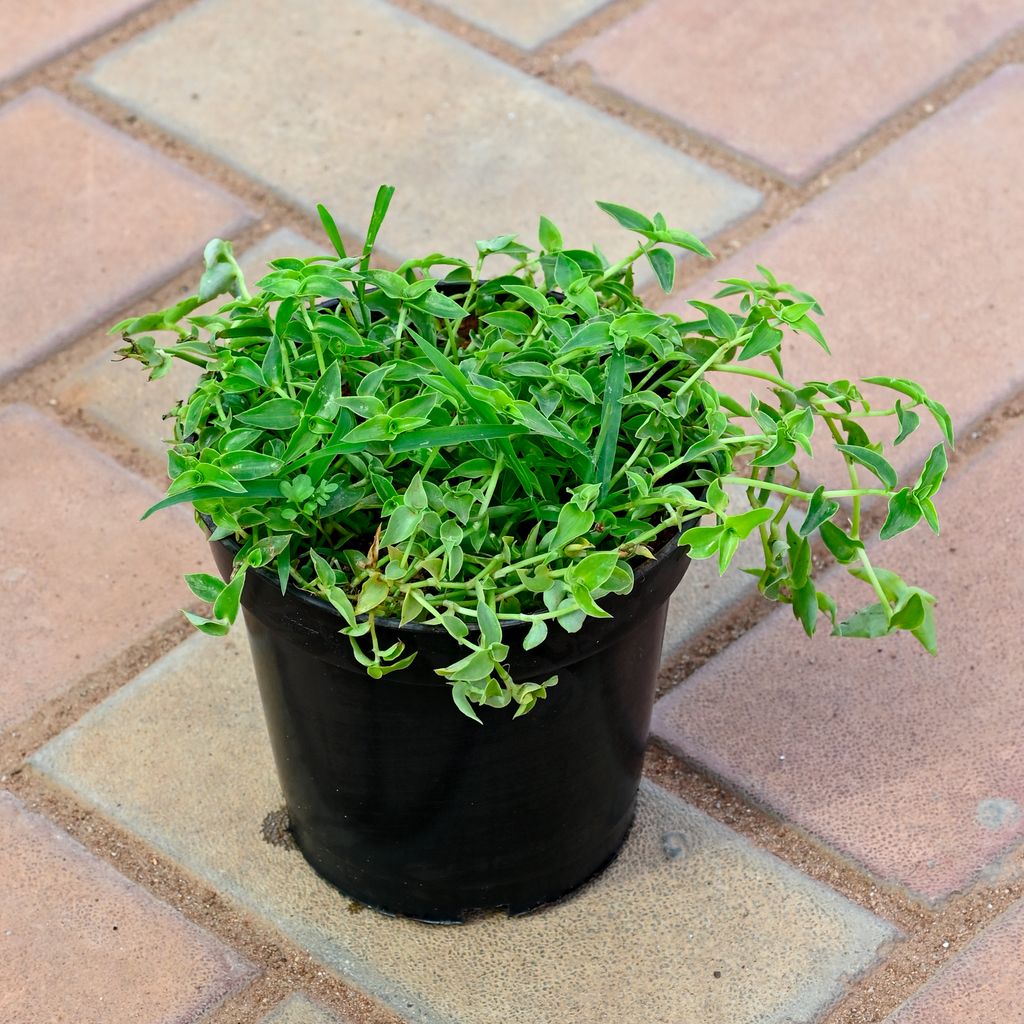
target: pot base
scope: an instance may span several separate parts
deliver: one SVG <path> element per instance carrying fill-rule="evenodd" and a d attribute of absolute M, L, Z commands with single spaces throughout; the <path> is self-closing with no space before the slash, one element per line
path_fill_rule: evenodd
<path fill-rule="evenodd" d="M 336 859 L 330 851 L 318 850 L 315 843 L 304 844 L 294 835 L 295 846 L 312 869 L 342 896 L 350 901 L 349 913 L 356 913 L 366 908 L 387 917 L 411 920 L 421 923 L 442 926 L 462 925 L 481 918 L 503 913 L 510 917 L 519 917 L 528 915 L 559 904 L 570 899 L 596 879 L 616 861 L 635 823 L 636 808 L 635 804 L 624 829 L 614 848 L 590 874 L 559 892 L 555 892 L 525 904 L 503 903 L 498 899 L 489 899 L 483 906 L 470 906 L 457 913 L 447 909 L 411 909 L 411 903 L 403 903 L 403 907 L 384 906 L 370 898 L 362 898 L 346 888 L 345 880 L 337 880 L 332 876 L 331 865 Z"/>

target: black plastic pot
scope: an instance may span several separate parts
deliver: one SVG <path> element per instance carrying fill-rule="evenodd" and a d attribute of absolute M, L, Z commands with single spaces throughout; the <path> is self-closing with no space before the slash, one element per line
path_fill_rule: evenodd
<path fill-rule="evenodd" d="M 264 571 L 249 571 L 242 602 L 270 738 L 295 840 L 310 865 L 347 895 L 378 910 L 431 922 L 459 922 L 474 910 L 504 908 L 519 914 L 560 898 L 588 880 L 614 858 L 632 825 L 669 599 L 690 561 L 673 537 L 653 561 L 638 567 L 633 593 L 602 600 L 612 619 L 588 619 L 576 635 L 553 628 L 545 644 L 527 653 L 520 648 L 525 626 L 506 629 L 511 674 L 519 681 L 540 681 L 557 672 L 560 681 L 530 713 L 514 721 L 511 709 L 479 708 L 483 726 L 470 721 L 455 709 L 448 685 L 432 671 L 463 656 L 452 639 L 438 628 L 377 619 L 382 647 L 400 637 L 417 656 L 410 668 L 374 681 L 352 657 L 348 639 L 338 634 L 342 621 L 330 605 L 292 586 L 283 597 L 276 579 Z M 230 540 L 211 544 L 220 571 L 227 576 L 237 547 Z"/>

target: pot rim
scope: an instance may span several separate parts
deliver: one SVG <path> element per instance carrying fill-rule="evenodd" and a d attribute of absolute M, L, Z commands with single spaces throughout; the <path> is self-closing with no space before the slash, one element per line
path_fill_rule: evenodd
<path fill-rule="evenodd" d="M 656 552 L 653 560 L 645 559 L 640 568 L 634 571 L 634 586 L 669 558 L 677 548 L 681 531 L 675 529 L 668 539 Z M 342 616 L 329 602 L 305 590 L 292 580 L 283 598 L 293 597 L 304 604 L 343 622 Z M 425 623 L 413 622 L 401 624 L 399 617 L 374 616 L 376 625 L 399 631 L 412 633 L 447 634 L 441 626 Z M 248 568 L 247 572 L 253 572 L 262 578 L 263 582 L 271 585 L 280 593 L 280 584 L 277 576 L 261 566 Z M 222 545 L 231 552 L 233 561 L 241 546 L 232 535 L 214 542 Z M 510 621 L 501 623 L 503 631 L 528 630 L 529 623 Z M 214 525 L 212 519 L 203 513 L 197 513 L 209 533 Z M 466 623 L 471 633 L 479 630 L 475 623 Z M 368 618 L 365 613 L 357 617 L 358 622 Z"/>

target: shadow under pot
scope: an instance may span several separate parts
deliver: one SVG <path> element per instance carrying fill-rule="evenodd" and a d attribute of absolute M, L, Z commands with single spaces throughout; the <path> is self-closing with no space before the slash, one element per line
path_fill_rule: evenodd
<path fill-rule="evenodd" d="M 378 618 L 376 626 L 382 647 L 400 638 L 416 657 L 411 666 L 375 681 L 354 658 L 339 615 L 324 601 L 293 586 L 282 596 L 276 576 L 262 569 L 248 571 L 242 605 L 273 753 L 296 845 L 313 868 L 346 895 L 379 911 L 429 922 L 460 922 L 475 911 L 501 909 L 517 915 L 568 895 L 612 861 L 625 840 L 634 817 L 669 599 L 690 563 L 675 534 L 651 560 L 637 566 L 633 592 L 602 599 L 611 619 L 588 618 L 575 635 L 556 628 L 534 651 L 521 649 L 527 626 L 515 623 L 505 629 L 510 674 L 518 682 L 539 681 L 557 673 L 558 682 L 530 713 L 514 720 L 512 709 L 479 708 L 482 726 L 465 717 L 454 707 L 449 685 L 433 672 L 465 655 L 442 628 Z M 221 575 L 229 577 L 238 545 L 229 539 L 210 543 Z"/>

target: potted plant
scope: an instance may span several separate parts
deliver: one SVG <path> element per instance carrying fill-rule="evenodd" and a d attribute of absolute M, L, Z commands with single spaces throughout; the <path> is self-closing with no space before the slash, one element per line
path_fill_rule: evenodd
<path fill-rule="evenodd" d="M 809 635 L 824 618 L 838 636 L 871 637 L 907 630 L 934 651 L 933 597 L 872 563 L 861 537 L 863 499 L 887 499 L 883 540 L 924 521 L 939 530 L 934 504 L 953 437 L 948 413 L 913 381 L 868 377 L 871 395 L 851 380 L 792 382 L 784 375 L 783 345 L 824 343 L 815 299 L 761 268 L 756 280 L 729 279 L 719 295 L 738 297 L 738 311 L 695 300 L 693 320 L 650 309 L 636 292 L 634 266 L 647 262 L 665 292 L 673 288 L 676 249 L 711 257 L 698 238 L 611 202 L 598 204 L 638 240 L 629 256 L 612 264 L 596 249 L 567 249 L 555 224 L 541 217 L 539 252 L 506 234 L 477 243 L 475 264 L 436 253 L 407 261 L 393 271 L 370 267 L 375 241 L 394 189 L 380 188 L 361 251 L 350 256 L 328 211 L 318 208 L 333 253 L 309 259 L 280 258 L 251 293 L 227 242 L 211 241 L 197 294 L 166 310 L 122 321 L 123 354 L 162 376 L 177 358 L 204 370 L 192 394 L 173 409 L 167 496 L 149 511 L 191 502 L 223 576 L 191 574 L 187 585 L 212 611 L 187 617 L 205 634 L 225 634 L 243 607 L 272 745 L 297 845 L 313 866 L 347 894 L 378 909 L 432 921 L 455 921 L 476 908 L 532 909 L 579 886 L 614 857 L 632 822 L 669 596 L 693 558 L 715 558 L 723 573 L 748 535 L 760 537 L 759 589 L 769 599 L 788 603 Z M 923 410 L 944 434 L 914 482 L 904 484 L 865 429 L 878 417 L 898 420 L 897 445 L 918 427 Z M 814 544 L 865 583 L 871 603 L 845 619 L 816 582 Z M 837 486 L 803 484 L 800 468 L 821 436 L 841 453 L 849 477 Z M 722 381 L 761 388 L 746 400 Z M 231 300 L 213 312 L 199 307 L 225 292 Z M 745 496 L 744 512 L 729 507 L 729 491 Z"/>

